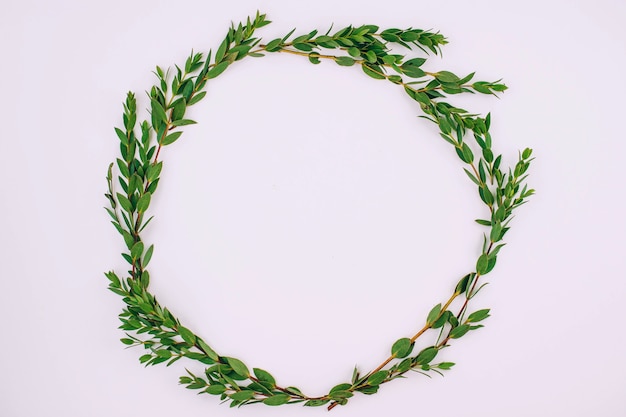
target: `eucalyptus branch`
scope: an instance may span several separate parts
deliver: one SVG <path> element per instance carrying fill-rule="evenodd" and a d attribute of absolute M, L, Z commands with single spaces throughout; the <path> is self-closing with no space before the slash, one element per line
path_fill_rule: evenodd
<path fill-rule="evenodd" d="M 469 303 L 485 284 L 478 286 L 479 278 L 493 270 L 513 213 L 534 191 L 525 185 L 532 150 L 520 152 L 517 164 L 506 171 L 500 168 L 502 155 L 494 155 L 490 132 L 491 115 L 484 118 L 445 102 L 446 94 L 477 93 L 494 95 L 507 89 L 501 82 L 472 81 L 474 72 L 462 78 L 448 71 L 428 72 L 421 68 L 427 59 L 422 57 L 407 58 L 393 52 L 394 45 L 438 54 L 447 42 L 442 35 L 418 29 L 380 29 L 375 25 L 349 26 L 331 34 L 318 35 L 317 29 L 290 39 L 294 32 L 261 44 L 254 31 L 270 23 L 263 14 L 258 13 L 252 18 L 232 26 L 214 54 L 191 53 L 183 66 L 165 70 L 158 66 L 154 73 L 158 81 L 148 92 L 150 118 L 139 123 L 140 135 L 136 133 L 137 111 L 135 95 L 130 91 L 124 104 L 123 127 L 115 129 L 120 145 L 121 158 L 117 158 L 118 182 L 123 192 L 114 192 L 113 163 L 108 167 L 106 196 L 110 207 L 106 208 L 114 226 L 123 238 L 127 249 L 121 256 L 131 265 L 127 275 L 122 279 L 113 271 L 106 273 L 111 291 L 121 296 L 125 306 L 119 317 L 126 336 L 120 340 L 129 347 L 142 347 L 147 352 L 138 359 L 147 366 L 166 362 L 168 366 L 182 358 L 201 363 L 205 370 L 200 374 L 189 371 L 179 380 L 186 388 L 218 396 L 232 407 L 258 403 L 273 405 L 302 403 L 306 406 L 328 406 L 329 410 L 338 405 L 345 405 L 356 392 L 368 395 L 376 393 L 382 385 L 413 371 L 428 375 L 451 369 L 453 362 L 433 363 L 439 352 L 451 341 L 483 326 L 475 324 L 489 317 L 489 309 L 475 311 L 465 318 Z M 307 57 L 313 65 L 325 60 L 347 67 L 357 65 L 369 77 L 401 86 L 410 98 L 417 102 L 424 118 L 438 125 L 441 137 L 453 146 L 466 174 L 478 188 L 479 197 L 488 208 L 489 217 L 475 221 L 489 229 L 483 236 L 483 248 L 473 271 L 461 278 L 448 300 L 433 307 L 427 316 L 425 325 L 411 337 L 401 338 L 392 344 L 390 355 L 378 367 L 362 375 L 355 367 L 350 381 L 337 384 L 324 396 L 308 396 L 296 387 L 279 385 L 270 373 L 260 368 L 249 369 L 240 359 L 220 355 L 206 342 L 185 326 L 149 292 L 150 275 L 147 269 L 155 245 L 145 246 L 140 234 L 154 217 L 144 220 L 158 185 L 163 163 L 160 159 L 162 149 L 177 141 L 183 132 L 180 128 L 197 122 L 185 118 L 186 109 L 206 97 L 205 87 L 235 62 L 248 57 L 262 57 L 267 53 L 282 53 Z M 440 334 L 434 342 L 413 353 L 417 341 L 433 333 Z M 458 314 L 451 313 L 452 305 L 460 298 Z M 337 50 L 337 54 L 321 54 L 320 50 Z"/>

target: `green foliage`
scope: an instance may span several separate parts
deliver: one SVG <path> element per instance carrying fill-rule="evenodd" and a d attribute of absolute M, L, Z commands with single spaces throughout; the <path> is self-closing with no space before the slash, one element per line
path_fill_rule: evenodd
<path fill-rule="evenodd" d="M 489 316 L 489 309 L 477 310 L 464 319 L 470 301 L 485 284 L 478 285 L 479 279 L 494 268 L 514 211 L 535 193 L 525 183 L 533 152 L 528 148 L 520 152 L 516 164 L 507 170 L 502 167 L 502 156 L 494 153 L 490 131 L 491 115 L 482 117 L 446 102 L 447 95 L 467 93 L 497 94 L 507 89 L 500 81 L 472 81 L 476 73 L 460 76 L 447 70 L 427 71 L 427 53 L 439 54 L 447 41 L 441 34 L 419 29 L 380 28 L 374 25 L 350 26 L 320 34 L 315 30 L 294 36 L 295 30 L 264 44 L 255 36 L 256 30 L 270 23 L 263 14 L 258 13 L 244 22 L 231 26 L 213 54 L 191 53 L 182 65 L 167 69 L 156 66 L 156 83 L 147 93 L 148 116 L 138 123 L 137 102 L 134 93 L 128 92 L 123 106 L 122 125 L 114 130 L 121 154 L 107 169 L 107 212 L 113 225 L 123 238 L 126 249 L 122 256 L 131 267 L 126 276 L 111 271 L 105 274 L 110 290 L 121 297 L 125 305 L 119 317 L 125 335 L 120 342 L 129 347 L 141 347 L 145 350 L 138 360 L 144 365 L 171 364 L 183 358 L 205 368 L 201 376 L 189 372 L 180 378 L 180 383 L 188 389 L 219 396 L 233 406 L 261 403 L 272 406 L 297 403 L 312 407 L 345 405 L 356 392 L 368 395 L 376 393 L 382 385 L 411 371 L 429 375 L 451 369 L 453 362 L 431 363 L 442 349 L 452 341 L 483 325 L 475 325 Z M 425 325 L 411 338 L 402 337 L 392 345 L 390 356 L 371 372 L 362 375 L 355 366 L 350 383 L 337 384 L 325 395 L 317 397 L 308 396 L 295 387 L 283 388 L 269 372 L 254 367 L 251 374 L 245 362 L 232 357 L 222 356 L 160 304 L 149 290 L 150 276 L 147 267 L 154 253 L 154 245 L 146 245 L 140 235 L 153 218 L 144 216 L 150 208 L 162 173 L 161 150 L 182 138 L 182 127 L 196 124 L 194 120 L 184 118 L 189 108 L 207 97 L 206 87 L 236 63 L 248 57 L 262 57 L 269 53 L 282 53 L 304 57 L 314 64 L 333 61 L 343 67 L 359 66 L 366 76 L 400 86 L 422 113 L 422 117 L 436 124 L 441 137 L 453 147 L 465 174 L 477 189 L 480 199 L 486 206 L 485 215 L 475 221 L 490 230 L 483 235 L 483 247 L 476 261 L 475 271 L 461 277 L 448 300 L 433 307 L 427 316 Z M 427 334 L 438 334 L 435 342 L 414 354 L 415 341 Z M 399 45 L 402 52 L 417 53 L 422 56 L 406 56 L 393 51 Z M 461 305 L 455 314 L 452 309 L 458 301 Z"/>

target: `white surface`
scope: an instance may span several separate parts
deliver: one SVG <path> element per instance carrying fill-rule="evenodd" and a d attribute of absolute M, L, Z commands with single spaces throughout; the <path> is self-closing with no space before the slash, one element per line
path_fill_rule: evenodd
<path fill-rule="evenodd" d="M 191 48 L 201 52 L 218 46 L 229 23 L 261 9 L 275 22 L 259 32 L 267 41 L 297 26 L 301 31 L 368 22 L 387 27 L 432 27 L 449 37 L 442 61 L 434 57 L 426 67 L 464 73 L 476 70 L 479 79 L 504 78 L 510 88 L 501 100 L 480 96 L 455 101 L 478 111 L 492 111 L 495 148 L 511 159 L 527 145 L 536 150 L 529 183 L 539 192 L 518 213 L 489 285 L 472 305 L 493 308 L 485 328 L 456 342 L 440 356 L 458 364 L 445 378 L 428 379 L 417 375 L 385 385 L 375 397 L 358 396 L 332 413 L 343 416 L 414 414 L 452 416 L 626 416 L 626 349 L 622 306 L 626 291 L 623 112 L 626 36 L 622 23 L 626 8 L 620 1 L 434 2 L 399 1 L 374 4 L 320 0 L 315 2 L 242 2 L 218 6 L 203 2 L 7 2 L 0 18 L 1 75 L 3 124 L 0 140 L 0 257 L 2 337 L 0 348 L 0 415 L 9 417 L 62 416 L 210 415 L 283 416 L 324 415 L 324 409 L 252 406 L 232 411 L 212 396 L 198 396 L 176 385 L 183 366 L 143 368 L 137 361 L 140 350 L 123 350 L 116 316 L 123 305 L 106 287 L 105 270 L 123 271 L 122 244 L 104 213 L 105 170 L 119 152 L 113 126 L 121 123 L 121 103 L 127 90 L 136 91 L 143 109 L 154 65 L 181 64 Z M 191 111 L 197 121 L 176 145 L 166 149 L 164 176 L 151 210 L 157 215 L 146 237 L 157 244 L 152 265 L 153 289 L 163 303 L 222 352 L 271 371 L 281 381 L 317 394 L 348 378 L 354 363 L 366 369 L 385 357 L 392 341 L 416 331 L 431 306 L 447 297 L 457 278 L 471 269 L 479 249 L 481 228 L 471 223 L 484 212 L 452 149 L 439 139 L 434 126 L 415 118 L 419 109 L 394 86 L 329 63 L 317 66 L 292 56 L 269 56 L 257 61 L 245 60 L 212 83 L 206 100 Z"/>

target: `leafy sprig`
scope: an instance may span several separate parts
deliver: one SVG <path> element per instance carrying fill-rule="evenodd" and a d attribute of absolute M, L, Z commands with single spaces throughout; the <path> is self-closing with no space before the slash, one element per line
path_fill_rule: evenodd
<path fill-rule="evenodd" d="M 129 92 L 125 100 L 122 128 L 114 128 L 119 140 L 121 157 L 110 165 L 107 173 L 109 212 L 112 223 L 125 242 L 126 250 L 122 255 L 130 267 L 122 279 L 113 271 L 106 273 L 110 290 L 121 296 L 125 306 L 119 317 L 126 336 L 120 340 L 127 346 L 141 346 L 146 351 L 139 359 L 144 365 L 171 364 L 183 358 L 201 363 L 205 369 L 200 373 L 189 371 L 179 381 L 189 389 L 218 396 L 232 407 L 256 403 L 271 405 L 302 403 L 306 406 L 343 405 L 357 392 L 369 395 L 376 393 L 382 385 L 413 371 L 430 376 L 450 369 L 455 363 L 435 361 L 440 351 L 469 332 L 482 327 L 480 323 L 489 316 L 489 308 L 468 313 L 469 303 L 484 286 L 480 279 L 494 268 L 514 211 L 535 192 L 525 184 L 532 153 L 529 148 L 521 152 L 514 167 L 502 169 L 502 156 L 494 153 L 490 131 L 491 116 L 481 117 L 445 102 L 446 95 L 475 93 L 495 95 L 508 87 L 498 81 L 473 81 L 474 73 L 461 77 L 449 71 L 429 72 L 423 69 L 426 57 L 410 57 L 392 52 L 395 45 L 438 55 L 447 41 L 441 34 L 417 29 L 381 29 L 375 25 L 349 26 L 330 34 L 319 35 L 317 30 L 293 37 L 295 29 L 285 36 L 263 44 L 254 36 L 256 30 L 270 23 L 263 14 L 257 13 L 255 17 L 230 28 L 214 54 L 191 53 L 183 66 L 165 70 L 157 65 L 154 73 L 158 81 L 147 93 L 150 117 L 137 125 L 137 103 L 134 93 Z M 431 309 L 422 328 L 411 337 L 403 337 L 392 344 L 389 357 L 377 367 L 363 374 L 355 367 L 349 382 L 337 384 L 323 396 L 308 396 L 295 386 L 280 386 L 270 373 L 261 368 L 250 368 L 239 359 L 218 354 L 210 345 L 179 321 L 149 290 L 150 276 L 147 268 L 154 251 L 154 245 L 146 245 L 140 234 L 154 217 L 146 217 L 162 171 L 163 163 L 159 158 L 163 147 L 171 145 L 182 136 L 181 127 L 197 122 L 184 117 L 188 108 L 205 98 L 207 84 L 236 62 L 248 57 L 261 57 L 268 53 L 284 53 L 306 57 L 314 64 L 327 60 L 346 67 L 358 65 L 368 77 L 398 85 L 419 105 L 424 117 L 437 125 L 441 137 L 452 146 L 464 166 L 464 172 L 476 187 L 481 201 L 487 206 L 488 216 L 475 222 L 488 228 L 483 237 L 483 246 L 473 271 L 461 278 L 449 299 Z M 416 349 L 416 341 L 432 330 L 434 341 Z M 113 165 L 117 165 L 117 183 L 113 174 Z M 459 304 L 456 314 L 452 310 L 453 304 Z"/>

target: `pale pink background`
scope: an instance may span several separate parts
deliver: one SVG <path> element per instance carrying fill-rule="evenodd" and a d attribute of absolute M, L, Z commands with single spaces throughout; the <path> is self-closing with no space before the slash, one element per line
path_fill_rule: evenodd
<path fill-rule="evenodd" d="M 334 409 L 336 416 L 438 415 L 443 416 L 626 416 L 626 345 L 622 307 L 626 292 L 623 101 L 625 96 L 626 6 L 620 1 L 430 2 L 245 1 L 220 5 L 204 1 L 3 2 L 0 24 L 2 130 L 0 136 L 0 316 L 2 320 L 0 351 L 0 415 L 8 417 L 182 415 L 300 416 L 325 415 L 324 409 L 249 407 L 231 411 L 214 397 L 197 395 L 176 385 L 186 363 L 145 369 L 138 363 L 139 350 L 123 350 L 116 316 L 123 304 L 106 289 L 105 270 L 124 271 L 123 244 L 104 213 L 105 168 L 119 153 L 113 126 L 120 124 L 123 96 L 130 89 L 137 92 L 142 110 L 154 65 L 181 64 L 191 49 L 202 51 L 218 47 L 228 25 L 262 8 L 275 23 L 259 32 L 267 41 L 296 27 L 301 31 L 361 23 L 440 30 L 449 40 L 443 59 L 433 58 L 425 66 L 432 71 L 444 69 L 489 80 L 503 78 L 511 88 L 500 100 L 482 96 L 453 98 L 453 102 L 479 112 L 493 111 L 494 148 L 512 162 L 519 148 L 534 147 L 536 156 L 529 182 L 539 192 L 517 214 L 488 286 L 473 303 L 473 308 L 493 308 L 485 328 L 453 343 L 440 357 L 458 363 L 443 379 L 417 375 L 385 385 L 375 397 L 355 396 L 347 407 Z M 390 83 L 370 80 L 356 68 L 341 68 L 330 63 L 314 66 L 293 56 L 269 56 L 257 61 L 247 59 L 210 84 L 207 99 L 190 112 L 201 123 L 190 127 L 176 145 L 165 150 L 162 182 L 151 209 L 157 215 L 145 237 L 156 245 L 152 266 L 153 289 L 161 301 L 220 351 L 271 371 L 279 381 L 318 394 L 349 377 L 355 363 L 365 370 L 385 357 L 393 340 L 414 333 L 432 306 L 446 298 L 458 278 L 472 268 L 479 251 L 481 229 L 472 222 L 485 213 L 453 150 L 439 138 L 434 126 L 418 118 L 418 107 Z"/>

